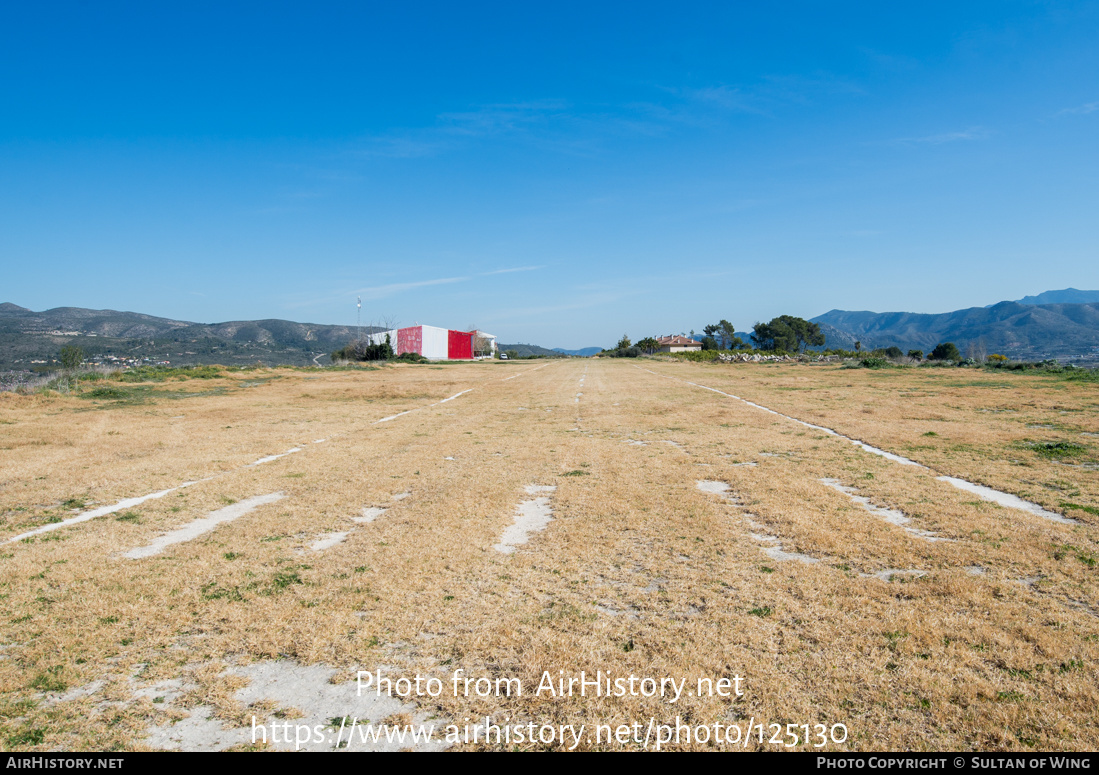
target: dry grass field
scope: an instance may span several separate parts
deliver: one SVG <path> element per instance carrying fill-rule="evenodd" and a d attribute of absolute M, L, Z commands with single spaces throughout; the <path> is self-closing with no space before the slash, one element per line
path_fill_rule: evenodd
<path fill-rule="evenodd" d="M 1099 385 L 1043 376 L 956 369 L 863 370 L 813 364 L 694 364 L 642 359 L 389 366 L 361 371 L 271 369 L 115 387 L 76 395 L 0 396 L 0 749 L 294 748 L 295 744 L 253 743 L 252 722 L 327 725 L 326 739 L 305 746 L 331 749 L 342 725 L 435 723 L 440 731 L 449 723 L 586 725 L 583 740 L 459 742 L 451 748 L 653 748 L 653 739 L 596 740 L 596 725 L 690 724 L 754 730 L 736 745 L 680 740 L 662 748 L 785 749 L 787 725 L 845 725 L 848 737 L 827 750 L 1094 750 L 1099 747 Z M 535 695 L 542 673 L 687 680 L 681 698 Z M 440 678 L 448 690 L 437 696 L 381 701 L 356 695 L 357 670 Z M 455 696 L 449 682 L 456 669 L 473 678 L 521 678 L 523 695 Z M 946 475 L 1022 497 L 1059 518 L 1002 506 L 951 485 Z M 920 463 L 904 465 L 729 396 L 737 396 Z M 742 696 L 694 696 L 698 678 L 741 678 Z M 522 503 L 524 516 L 553 512 L 548 525 L 533 519 L 524 544 L 513 527 Z M 387 747 L 354 736 L 351 750 Z"/>

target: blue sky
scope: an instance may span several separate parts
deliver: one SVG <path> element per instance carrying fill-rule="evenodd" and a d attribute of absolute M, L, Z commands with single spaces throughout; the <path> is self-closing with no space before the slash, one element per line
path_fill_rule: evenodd
<path fill-rule="evenodd" d="M 700 328 L 723 317 L 742 330 L 781 313 L 812 317 L 833 308 L 940 312 L 1067 287 L 1099 288 L 1099 3 L 800 3 L 777 8 L 764 3 L 341 4 L 5 3 L 0 8 L 0 299 L 35 309 L 63 306 L 124 309 L 201 322 L 262 318 L 353 324 L 356 295 L 362 295 L 364 323 L 381 318 L 489 330 L 507 341 L 577 348 Z"/>

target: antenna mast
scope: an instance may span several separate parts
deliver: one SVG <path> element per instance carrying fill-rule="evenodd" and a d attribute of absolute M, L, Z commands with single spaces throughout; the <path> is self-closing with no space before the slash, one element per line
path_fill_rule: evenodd
<path fill-rule="evenodd" d="M 357 341 L 361 341 L 361 297 L 357 297 Z"/>

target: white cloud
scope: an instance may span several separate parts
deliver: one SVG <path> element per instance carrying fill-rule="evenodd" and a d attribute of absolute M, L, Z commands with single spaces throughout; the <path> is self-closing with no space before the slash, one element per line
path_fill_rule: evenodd
<path fill-rule="evenodd" d="M 1073 108 L 1069 108 L 1059 111 L 1057 115 L 1084 115 L 1099 111 L 1099 101 L 1095 102 L 1087 103 Z"/>
<path fill-rule="evenodd" d="M 467 281 L 470 277 L 450 277 L 401 283 L 394 283 L 385 285 L 361 288 L 353 291 L 345 295 L 354 295 L 369 299 L 378 299 L 388 297 L 409 290 L 422 287 L 456 283 Z"/>
<path fill-rule="evenodd" d="M 900 144 L 931 144 L 935 145 L 959 141 L 984 140 L 993 133 L 986 128 L 978 126 L 969 128 L 963 131 L 949 132 L 925 136 L 897 138 L 893 142 Z"/>
<path fill-rule="evenodd" d="M 544 266 L 525 266 L 523 267 L 508 268 L 485 272 L 480 273 L 481 276 L 486 276 L 510 273 L 532 271 L 538 270 L 544 268 Z"/>

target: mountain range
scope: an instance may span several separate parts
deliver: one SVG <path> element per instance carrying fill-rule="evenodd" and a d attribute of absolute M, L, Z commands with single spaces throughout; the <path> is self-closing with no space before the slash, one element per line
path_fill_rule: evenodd
<path fill-rule="evenodd" d="M 1079 290 L 1072 288 L 1056 291 L 1047 291 L 1035 296 L 1027 296 L 1016 301 L 1021 304 L 1039 305 L 1054 304 L 1080 304 L 1099 303 L 1099 291 Z"/>
<path fill-rule="evenodd" d="M 80 346 L 89 357 L 168 361 L 174 365 L 204 363 L 243 365 L 255 363 L 302 365 L 327 362 L 328 353 L 344 346 L 356 336 L 356 327 L 305 323 L 275 319 L 204 324 L 157 317 L 140 313 L 65 307 L 36 312 L 11 303 L 0 303 L 0 370 L 48 367 L 65 344 Z M 1019 300 L 937 314 L 832 310 L 813 319 L 826 336 L 825 348 L 853 349 L 857 341 L 864 350 L 893 346 L 929 352 L 939 342 L 953 341 L 963 353 L 972 345 L 1020 360 L 1060 359 L 1065 360 L 1099 361 L 1099 292 L 1070 289 L 1048 291 Z M 592 355 L 601 349 L 594 347 L 571 350 L 526 344 L 500 344 L 501 351 L 514 349 L 521 355 Z M 376 329 L 364 326 L 363 334 Z"/>
<path fill-rule="evenodd" d="M 595 347 L 588 347 L 586 348 L 570 350 L 562 348 L 553 348 L 554 352 L 566 355 L 582 357 L 589 357 L 602 351 L 605 348 Z"/>
<path fill-rule="evenodd" d="M 256 363 L 306 365 L 343 346 L 355 336 L 356 327 L 300 323 L 276 319 L 203 324 L 157 317 L 140 313 L 65 307 L 36 312 L 11 303 L 1 303 L 0 308 L 0 369 L 22 369 L 56 358 L 61 347 L 68 344 L 81 347 L 88 357 L 109 355 L 121 358 L 165 360 L 173 364 L 218 363 L 237 365 Z M 375 330 L 364 326 L 364 334 Z"/>
<path fill-rule="evenodd" d="M 1099 292 L 1069 290 L 1049 292 L 1017 301 L 1005 301 L 986 307 L 977 307 L 938 314 L 833 310 L 811 320 L 820 325 L 826 337 L 825 347 L 852 349 L 858 340 L 864 350 L 896 345 L 903 350 L 918 349 L 928 352 L 939 342 L 953 341 L 964 354 L 971 345 L 984 349 L 988 353 L 1000 353 L 1017 360 L 1038 360 L 1046 358 L 1099 360 Z M 1042 300 L 1071 292 L 1085 298 L 1096 297 L 1097 301 L 1088 303 L 1032 303 L 1026 299 Z"/>

